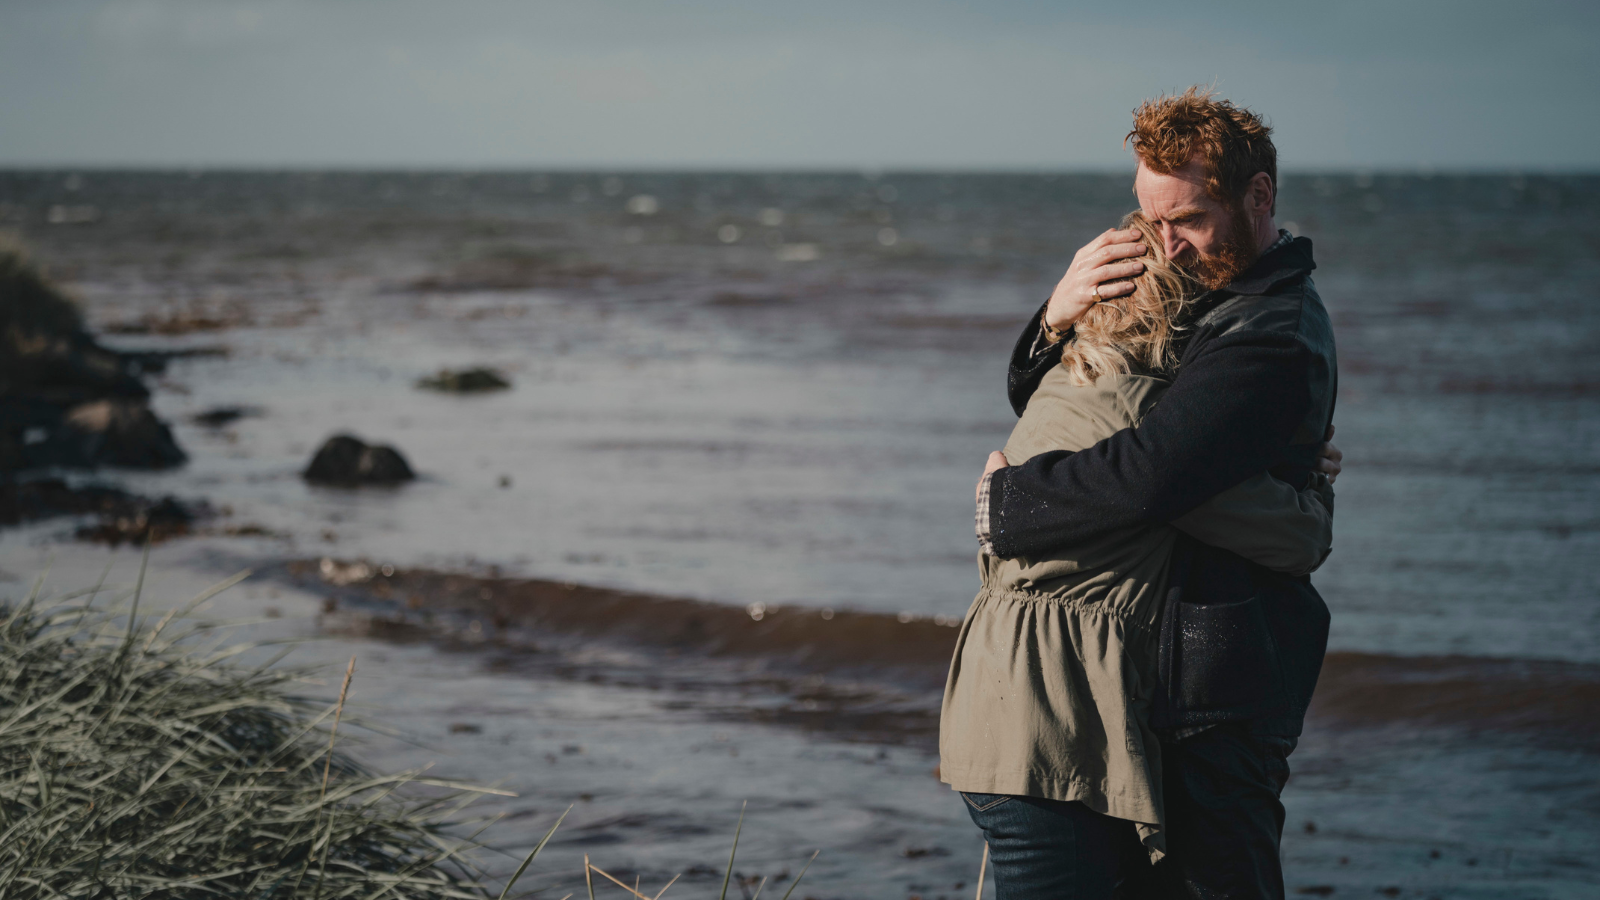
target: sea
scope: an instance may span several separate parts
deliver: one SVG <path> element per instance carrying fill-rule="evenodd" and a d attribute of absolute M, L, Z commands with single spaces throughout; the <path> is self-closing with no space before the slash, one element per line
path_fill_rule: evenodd
<path fill-rule="evenodd" d="M 359 657 L 355 697 L 411 737 L 370 739 L 371 760 L 505 782 L 519 793 L 501 828 L 509 849 L 530 846 L 568 803 L 576 805 L 536 886 L 566 894 L 584 852 L 657 885 L 683 869 L 701 873 L 673 891 L 713 890 L 744 801 L 745 894 L 822 850 L 798 897 L 961 897 L 975 890 L 982 845 L 955 796 L 935 779 L 929 740 L 885 740 L 871 729 L 806 731 L 752 713 L 768 696 L 745 663 L 665 685 L 576 675 L 571 667 L 506 668 L 456 646 L 394 642 L 329 627 L 315 589 L 269 575 L 295 559 L 546 580 L 743 607 L 755 619 L 786 607 L 958 622 L 978 587 L 972 490 L 988 453 L 1003 446 L 1015 419 L 1004 394 L 1009 349 L 1081 246 L 1136 206 L 1129 173 L 19 170 L 0 172 L 0 225 L 79 298 L 91 326 L 110 347 L 175 354 L 151 383 L 154 405 L 191 458 L 178 470 L 71 475 L 207 504 L 217 526 L 152 550 L 150 589 L 181 595 L 243 567 L 267 573 L 224 595 L 218 613 L 264 619 L 250 633 L 308 637 L 300 657 L 333 665 Z M 1561 664 L 1593 680 L 1600 660 L 1600 176 L 1586 174 L 1291 171 L 1282 176 L 1277 223 L 1315 244 L 1315 282 L 1334 324 L 1340 373 L 1334 442 L 1342 451 L 1333 554 L 1312 579 L 1334 613 L 1330 648 L 1341 653 Z M 1495 898 L 1576 896 L 1600 889 L 1600 769 L 1591 743 L 1470 727 L 1336 727 L 1313 722 L 1292 761 L 1285 868 L 1291 894 Z M 137 552 L 81 545 L 59 520 L 0 534 L 0 594 L 24 591 L 41 572 L 64 590 L 90 583 L 109 562 L 123 583 L 136 577 Z M 419 476 L 399 489 L 309 487 L 299 474 L 322 441 L 341 432 L 398 448 Z M 419 389 L 436 371 L 479 366 L 503 372 L 511 389 L 467 396 Z M 591 650 L 640 671 L 666 663 L 617 644 Z M 200 417 L 224 407 L 243 414 L 219 426 Z"/>

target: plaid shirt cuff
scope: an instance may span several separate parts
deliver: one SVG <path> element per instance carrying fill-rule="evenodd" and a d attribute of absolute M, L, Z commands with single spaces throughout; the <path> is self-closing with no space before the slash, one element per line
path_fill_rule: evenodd
<path fill-rule="evenodd" d="M 991 471 L 980 480 L 978 488 L 975 522 L 975 531 L 981 551 L 991 556 L 996 556 L 991 539 L 990 521 L 990 495 L 992 479 L 995 473 Z"/>

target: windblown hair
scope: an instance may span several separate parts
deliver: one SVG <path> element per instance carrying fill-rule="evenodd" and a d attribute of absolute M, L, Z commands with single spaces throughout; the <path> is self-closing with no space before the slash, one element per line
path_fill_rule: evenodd
<path fill-rule="evenodd" d="M 1271 138 L 1271 128 L 1258 115 L 1229 101 L 1215 99 L 1211 90 L 1195 86 L 1176 96 L 1163 96 L 1144 102 L 1134 112 L 1134 126 L 1125 138 L 1140 161 L 1154 173 L 1166 175 L 1185 167 L 1198 154 L 1203 163 L 1207 196 L 1231 208 L 1237 206 L 1254 174 L 1265 172 L 1277 188 L 1276 150 Z"/>
<path fill-rule="evenodd" d="M 1135 365 L 1146 371 L 1170 370 L 1176 363 L 1174 340 L 1179 330 L 1178 318 L 1197 289 L 1194 281 L 1165 256 L 1163 240 L 1144 215 L 1136 211 L 1124 217 L 1121 228 L 1137 228 L 1148 250 L 1140 259 L 1146 269 L 1132 280 L 1136 288 L 1131 295 L 1104 300 L 1091 307 L 1074 325 L 1074 339 L 1064 347 L 1061 362 L 1073 383 L 1085 386 L 1105 375 L 1130 373 Z"/>

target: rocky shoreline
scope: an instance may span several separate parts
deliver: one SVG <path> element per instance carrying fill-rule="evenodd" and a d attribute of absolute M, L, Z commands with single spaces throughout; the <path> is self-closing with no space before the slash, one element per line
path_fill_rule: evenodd
<path fill-rule="evenodd" d="M 106 466 L 133 469 L 163 469 L 182 465 L 188 458 L 174 438 L 170 427 L 152 412 L 144 376 L 160 372 L 173 354 L 144 352 L 124 353 L 104 346 L 88 331 L 78 304 L 17 246 L 0 245 L 0 528 L 61 516 L 95 516 L 99 521 L 76 529 L 77 538 L 113 544 L 162 540 L 188 533 L 196 520 L 207 514 L 204 505 L 187 503 L 174 497 L 148 498 L 90 480 L 62 478 L 61 472 L 91 472 Z"/>
<path fill-rule="evenodd" d="M 166 358 L 159 354 L 118 352 L 103 345 L 87 329 L 79 306 L 17 246 L 0 248 L 0 476 L 51 468 L 93 469 L 103 466 L 156 469 L 178 466 L 188 459 L 168 428 L 149 408 L 150 393 L 142 376 L 161 369 Z"/>
<path fill-rule="evenodd" d="M 96 481 L 93 474 L 100 469 L 159 470 L 181 466 L 189 460 L 167 424 L 152 411 L 146 377 L 162 373 L 173 357 L 226 354 L 218 347 L 162 351 L 122 351 L 104 345 L 88 328 L 78 303 L 18 246 L 0 243 L 0 528 L 59 517 L 94 516 L 98 520 L 75 529 L 76 538 L 110 544 L 159 542 L 191 532 L 195 524 L 213 513 L 207 505 L 170 496 L 146 497 Z M 310 482 L 343 486 L 398 483 L 414 477 L 407 461 L 390 446 L 369 446 L 348 435 L 336 435 L 324 445 L 303 474 Z M 197 414 L 196 423 L 215 428 L 260 410 L 228 407 Z"/>

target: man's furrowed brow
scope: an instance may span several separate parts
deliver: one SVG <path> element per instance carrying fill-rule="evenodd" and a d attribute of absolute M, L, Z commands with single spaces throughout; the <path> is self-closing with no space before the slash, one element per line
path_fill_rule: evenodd
<path fill-rule="evenodd" d="M 1180 223 L 1192 219 L 1203 217 L 1207 212 L 1204 208 L 1196 206 L 1171 211 L 1168 215 L 1159 217 L 1149 217 L 1154 222 Z"/>

